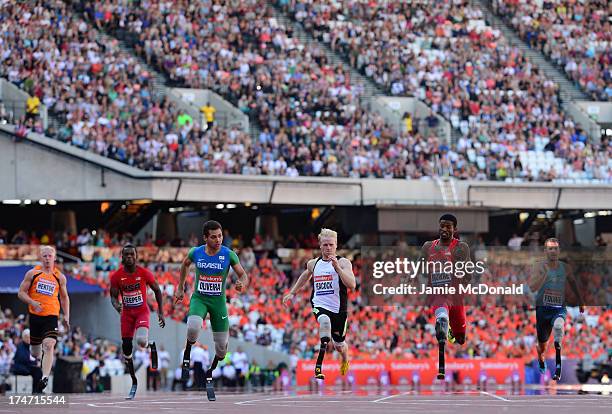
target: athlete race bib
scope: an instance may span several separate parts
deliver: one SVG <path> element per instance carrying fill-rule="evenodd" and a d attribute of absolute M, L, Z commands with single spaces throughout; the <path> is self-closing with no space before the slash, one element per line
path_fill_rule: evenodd
<path fill-rule="evenodd" d="M 142 293 L 139 291 L 133 291 L 135 292 L 124 293 L 123 296 L 123 302 L 125 306 L 130 307 L 136 307 L 141 305 L 144 303 Z"/>
<path fill-rule="evenodd" d="M 445 285 L 451 282 L 452 278 L 451 274 L 449 273 L 433 273 L 431 277 L 431 281 L 432 285 Z"/>
<path fill-rule="evenodd" d="M 314 277 L 314 287 L 316 296 L 322 296 L 327 295 L 334 294 L 333 281 L 333 275 L 319 275 Z"/>
<path fill-rule="evenodd" d="M 38 279 L 36 287 L 36 291 L 37 293 L 49 296 L 53 296 L 55 289 L 55 284 L 47 280 L 43 279 Z"/>
<path fill-rule="evenodd" d="M 215 296 L 220 296 L 222 293 L 222 286 L 223 280 L 222 276 L 215 276 L 201 275 L 198 284 L 198 292 L 204 295 Z"/>
<path fill-rule="evenodd" d="M 543 304 L 546 306 L 562 306 L 563 304 L 562 296 L 560 292 L 555 290 L 544 289 L 543 300 Z"/>

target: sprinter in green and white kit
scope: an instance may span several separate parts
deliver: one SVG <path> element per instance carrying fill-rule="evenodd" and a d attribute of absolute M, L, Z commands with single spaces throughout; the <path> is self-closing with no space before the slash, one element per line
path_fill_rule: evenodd
<path fill-rule="evenodd" d="M 227 352 L 229 332 L 228 314 L 226 304 L 226 281 L 230 265 L 239 277 L 235 287 L 240 292 L 244 292 L 248 283 L 248 276 L 239 262 L 238 256 L 230 249 L 222 245 L 223 238 L 221 223 L 211 220 L 205 223 L 203 227 L 203 238 L 205 244 L 191 249 L 182 263 L 180 281 L 175 294 L 175 303 L 182 301 L 184 294 L 184 284 L 187 273 L 192 263 L 196 265 L 196 274 L 194 292 L 190 299 L 190 306 L 187 324 L 187 337 L 182 366 L 182 380 L 187 381 L 189 377 L 191 347 L 197 340 L 205 318 L 209 313 L 215 346 L 215 356 L 212 364 L 206 373 L 206 387 L 209 400 L 214 401 L 215 397 L 212 379 L 212 373 L 217 366 L 218 362 L 224 359 Z"/>

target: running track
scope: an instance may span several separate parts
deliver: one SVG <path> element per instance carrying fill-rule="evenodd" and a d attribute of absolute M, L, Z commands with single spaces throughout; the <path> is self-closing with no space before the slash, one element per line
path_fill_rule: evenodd
<path fill-rule="evenodd" d="M 17 407 L 9 404 L 8 396 L 0 396 L 0 414 L 9 413 L 46 413 L 50 412 L 83 414 L 92 412 L 97 414 L 137 412 L 149 414 L 164 413 L 217 412 L 232 414 L 309 414 L 331 410 L 341 413 L 391 414 L 398 413 L 444 413 L 455 414 L 464 413 L 475 414 L 495 412 L 503 412 L 504 414 L 553 413 L 557 414 L 566 413 L 612 412 L 612 397 L 593 394 L 581 395 L 574 393 L 570 395 L 510 395 L 502 393 L 476 391 L 454 392 L 429 392 L 417 395 L 412 391 L 394 391 L 384 394 L 372 391 L 327 391 L 320 393 L 301 392 L 297 393 L 250 393 L 240 394 L 218 392 L 216 402 L 208 402 L 204 393 L 176 393 L 162 392 L 152 393 L 140 392 L 134 401 L 126 401 L 122 397 L 105 394 L 75 394 L 69 396 L 69 405 L 61 408 L 39 407 Z"/>

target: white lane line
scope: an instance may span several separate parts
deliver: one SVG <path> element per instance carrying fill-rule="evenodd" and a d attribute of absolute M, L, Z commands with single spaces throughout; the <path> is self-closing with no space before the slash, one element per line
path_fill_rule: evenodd
<path fill-rule="evenodd" d="M 500 396 L 493 394 L 490 393 L 485 391 L 480 391 L 481 394 L 489 396 L 497 399 L 503 401 L 508 402 L 512 402 L 512 400 L 509 400 Z"/>
<path fill-rule="evenodd" d="M 291 396 L 275 397 L 260 399 L 258 399 L 243 401 L 233 403 L 237 405 L 242 405 L 251 404 L 256 402 L 269 401 L 287 399 L 296 398 L 300 398 L 304 396 L 305 395 L 289 395 Z M 312 395 L 310 394 L 306 394 L 307 396 Z"/>
<path fill-rule="evenodd" d="M 399 396 L 407 395 L 413 392 L 414 391 L 408 391 L 400 394 L 396 394 L 392 395 L 377 399 L 378 400 L 370 401 L 373 403 L 379 403 L 386 400 Z"/>

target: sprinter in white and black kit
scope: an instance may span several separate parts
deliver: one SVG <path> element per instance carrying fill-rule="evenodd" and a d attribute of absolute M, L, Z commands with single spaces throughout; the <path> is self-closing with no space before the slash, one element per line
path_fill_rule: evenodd
<path fill-rule="evenodd" d="M 329 229 L 322 229 L 318 237 L 321 251 L 321 257 L 309 260 L 305 270 L 300 276 L 290 291 L 283 299 L 285 306 L 310 280 L 312 289 L 311 302 L 313 313 L 319 324 L 319 333 L 321 344 L 315 368 L 315 377 L 319 379 L 326 378 L 322 372 L 322 364 L 328 344 L 332 341 L 336 350 L 340 353 L 342 359 L 340 371 L 343 376 L 347 373 L 349 364 L 348 355 L 348 346 L 345 341 L 347 326 L 347 289 L 355 289 L 356 282 L 351 263 L 348 259 L 336 256 L 337 242 L 337 233 Z"/>

